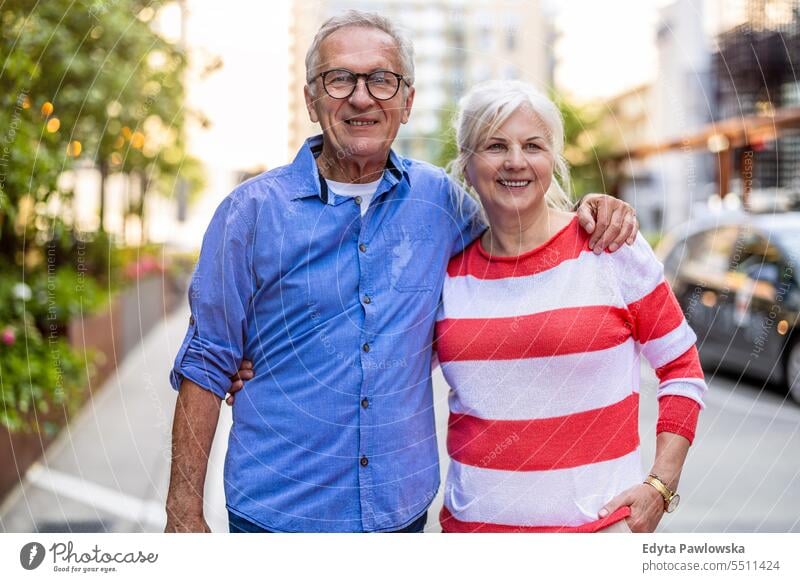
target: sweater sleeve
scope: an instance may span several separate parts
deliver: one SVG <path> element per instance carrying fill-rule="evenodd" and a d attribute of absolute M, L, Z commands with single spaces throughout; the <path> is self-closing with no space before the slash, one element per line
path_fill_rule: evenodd
<path fill-rule="evenodd" d="M 643 355 L 655 370 L 659 381 L 657 396 L 659 401 L 659 414 L 657 432 L 672 432 L 693 440 L 699 412 L 703 406 L 703 396 L 707 389 L 696 346 L 696 336 L 686 321 L 677 299 L 665 279 L 662 266 L 643 237 L 639 234 L 634 245 L 618 251 L 617 270 L 624 300 L 630 315 L 633 335 Z"/>

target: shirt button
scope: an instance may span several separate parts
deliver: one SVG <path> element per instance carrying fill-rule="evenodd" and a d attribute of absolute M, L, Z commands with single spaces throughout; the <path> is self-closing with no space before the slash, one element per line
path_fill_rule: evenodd
<path fill-rule="evenodd" d="M 369 405 L 369 401 L 367 398 L 363 398 L 361 401 L 361 406 L 362 408 L 367 409 Z"/>
<path fill-rule="evenodd" d="M 354 199 L 354 201 L 356 205 L 360 205 L 362 203 L 362 199 L 360 196 L 356 196 Z"/>
<path fill-rule="evenodd" d="M 362 348 L 364 352 L 369 352 L 370 350 L 371 349 L 369 344 L 368 343 L 364 343 L 366 344 L 363 344 Z"/>
<path fill-rule="evenodd" d="M 363 303 L 368 304 L 372 303 L 371 302 L 371 298 L 367 295 L 365 295 L 363 299 Z"/>
<path fill-rule="evenodd" d="M 360 464 L 362 467 L 366 467 L 367 466 L 369 462 L 366 456 L 362 456 L 360 460 Z"/>
<path fill-rule="evenodd" d="M 195 319 L 192 314 L 192 316 L 190 316 L 189 321 L 190 325 L 193 325 L 195 323 Z"/>
<path fill-rule="evenodd" d="M 362 253 L 366 252 L 367 248 L 367 247 L 364 243 L 360 243 L 358 248 Z"/>

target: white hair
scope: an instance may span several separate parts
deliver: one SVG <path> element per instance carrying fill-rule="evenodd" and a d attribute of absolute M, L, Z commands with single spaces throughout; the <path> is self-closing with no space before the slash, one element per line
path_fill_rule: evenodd
<path fill-rule="evenodd" d="M 313 81 L 320 72 L 320 47 L 325 38 L 340 29 L 348 27 L 356 27 L 376 29 L 386 33 L 395 41 L 402 70 L 397 72 L 402 74 L 407 84 L 403 84 L 404 91 L 414 83 L 414 52 L 412 44 L 403 31 L 398 28 L 388 19 L 376 13 L 353 10 L 348 10 L 341 14 L 333 17 L 323 23 L 314 38 L 307 52 L 305 60 L 307 84 L 313 95 L 314 90 Z"/>
<path fill-rule="evenodd" d="M 554 157 L 554 174 L 545 196 L 548 207 L 571 211 L 570 181 L 568 164 L 563 156 L 564 142 L 564 129 L 562 116 L 558 108 L 551 100 L 528 83 L 511 80 L 494 80 L 475 85 L 459 102 L 454 122 L 455 137 L 458 153 L 456 158 L 448 164 L 448 173 L 462 188 L 456 189 L 457 207 L 463 208 L 464 191 L 480 203 L 480 199 L 466 177 L 466 170 L 470 157 L 482 148 L 499 127 L 503 125 L 513 113 L 523 106 L 529 107 L 534 115 L 542 121 L 546 128 L 547 143 Z M 486 222 L 486 215 L 481 211 L 481 218 Z"/>

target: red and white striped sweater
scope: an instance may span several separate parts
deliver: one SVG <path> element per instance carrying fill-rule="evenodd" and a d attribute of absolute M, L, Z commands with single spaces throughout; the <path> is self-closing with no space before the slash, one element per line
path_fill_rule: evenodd
<path fill-rule="evenodd" d="M 643 474 L 639 451 L 638 418 L 640 354 L 654 367 L 659 378 L 659 418 L 656 432 L 673 432 L 692 440 L 706 386 L 695 346 L 696 339 L 663 275 L 663 267 L 640 235 L 634 245 L 597 256 L 588 248 L 588 236 L 575 219 L 545 244 L 518 257 L 489 257 L 478 239 L 450 262 L 443 290 L 443 304 L 436 323 L 436 347 L 445 378 L 451 387 L 448 449 L 451 459 L 440 519 L 445 532 L 482 531 L 597 531 L 630 515 L 627 506 L 600 520 L 597 516 L 603 505 L 628 487 L 642 482 Z"/>

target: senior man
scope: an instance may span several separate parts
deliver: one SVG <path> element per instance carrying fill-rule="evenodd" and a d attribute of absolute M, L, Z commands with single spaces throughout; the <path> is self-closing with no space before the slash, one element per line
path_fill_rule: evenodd
<path fill-rule="evenodd" d="M 471 208 L 455 208 L 451 182 L 443 170 L 421 162 L 402 158 L 390 149 L 401 123 L 407 123 L 414 99 L 412 47 L 390 23 L 378 15 L 351 11 L 324 23 L 308 51 L 305 96 L 310 117 L 322 126 L 322 135 L 308 140 L 290 165 L 267 172 L 237 187 L 220 205 L 208 228 L 189 294 L 192 314 L 188 331 L 177 357 L 170 381 L 179 392 L 173 428 L 173 454 L 166 531 L 210 531 L 203 515 L 203 483 L 220 408 L 242 359 L 251 360 L 258 374 L 236 398 L 225 466 L 225 491 L 231 531 L 344 532 L 421 531 L 440 482 L 431 387 L 431 344 L 435 316 L 447 261 L 480 233 Z M 594 240 L 598 251 L 610 243 L 619 245 L 636 233 L 631 209 L 605 196 L 592 200 L 599 212 Z M 594 224 L 589 204 L 583 203 L 583 225 Z"/>

